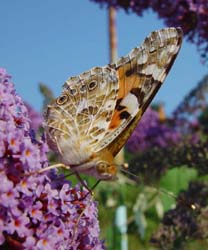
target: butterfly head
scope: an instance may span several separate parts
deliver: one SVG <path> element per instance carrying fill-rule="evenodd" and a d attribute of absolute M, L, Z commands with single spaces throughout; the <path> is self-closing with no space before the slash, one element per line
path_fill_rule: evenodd
<path fill-rule="evenodd" d="M 114 180 L 118 178 L 116 177 L 117 171 L 117 166 L 113 164 L 109 164 L 108 162 L 103 161 L 99 161 L 98 163 L 97 161 L 96 167 L 96 171 L 99 176 L 103 179 L 108 180 L 106 179 L 110 180 Z"/>
<path fill-rule="evenodd" d="M 103 152 L 95 153 L 91 156 L 87 162 L 84 162 L 78 165 L 71 165 L 72 170 L 92 176 L 93 176 L 98 179 L 105 180 L 116 180 L 117 178 L 117 173 L 118 167 L 117 165 L 113 163 L 113 157 L 109 151 L 108 153 L 105 149 Z"/>
<path fill-rule="evenodd" d="M 99 161 L 98 163 L 97 161 L 96 169 L 97 173 L 102 177 L 109 180 L 113 180 L 117 179 L 116 175 L 119 167 L 122 167 L 120 168 L 124 169 L 128 168 L 128 164 L 126 163 L 120 164 L 122 165 L 112 164 L 107 163 L 109 162 L 103 161 Z"/>
<path fill-rule="evenodd" d="M 93 176 L 97 179 L 104 180 L 116 180 L 117 178 L 116 173 L 117 175 L 117 166 L 106 161 L 97 161 L 99 162 L 94 162 L 93 165 L 89 164 L 85 164 L 83 170 L 81 170 L 78 166 L 79 172 L 87 173 L 85 174 L 92 176 Z"/>

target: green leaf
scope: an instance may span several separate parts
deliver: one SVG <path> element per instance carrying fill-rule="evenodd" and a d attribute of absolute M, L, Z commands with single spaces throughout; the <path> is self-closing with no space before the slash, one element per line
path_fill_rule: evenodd
<path fill-rule="evenodd" d="M 178 195 L 180 191 L 185 190 L 187 189 L 190 181 L 196 179 L 197 177 L 197 171 L 198 170 L 185 167 L 181 167 L 179 168 L 175 168 L 170 170 L 162 177 L 160 181 L 161 195 L 161 199 L 163 203 L 165 211 L 166 211 L 171 208 L 175 204 L 175 200 L 174 198 Z"/>

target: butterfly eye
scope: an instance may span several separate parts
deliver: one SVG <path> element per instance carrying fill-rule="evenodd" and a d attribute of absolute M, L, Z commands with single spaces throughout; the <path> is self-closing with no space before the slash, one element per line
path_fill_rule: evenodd
<path fill-rule="evenodd" d="M 58 105 L 62 105 L 68 101 L 68 95 L 65 94 L 61 95 L 61 96 L 57 98 L 56 102 Z"/>
<path fill-rule="evenodd" d="M 96 88 L 97 86 L 97 82 L 95 81 L 91 81 L 88 85 L 88 87 L 90 91 Z"/>
<path fill-rule="evenodd" d="M 98 162 L 96 167 L 97 171 L 101 174 L 102 173 L 106 173 L 107 169 L 109 165 L 107 162 L 105 162 L 101 161 L 103 162 Z"/>

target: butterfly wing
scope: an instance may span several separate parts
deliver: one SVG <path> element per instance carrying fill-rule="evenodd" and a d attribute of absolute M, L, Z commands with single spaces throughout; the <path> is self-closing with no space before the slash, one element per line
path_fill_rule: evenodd
<path fill-rule="evenodd" d="M 93 153 L 98 154 L 107 149 L 112 155 L 116 155 L 128 138 L 164 80 L 173 63 L 180 48 L 182 40 L 182 33 L 180 29 L 172 28 L 168 28 L 153 32 L 146 38 L 141 47 L 135 48 L 125 57 L 120 58 L 116 64 L 103 67 L 96 67 L 76 77 L 69 78 L 64 85 L 62 94 L 57 98 L 55 102 L 48 106 L 46 117 L 45 115 L 47 135 L 50 146 L 61 154 L 64 163 L 72 165 L 78 165 L 90 161 Z"/>
<path fill-rule="evenodd" d="M 94 150 L 103 139 L 105 135 L 115 109 L 119 86 L 116 70 L 107 66 L 105 67 L 97 67 L 85 72 L 77 77 L 72 77 L 67 80 L 63 87 L 62 94 L 52 104 L 48 106 L 45 118 L 48 140 L 50 147 L 61 154 L 64 163 L 72 165 L 78 165 L 89 160 Z"/>
<path fill-rule="evenodd" d="M 152 32 L 145 40 L 141 46 L 134 49 L 125 57 L 120 58 L 115 65 L 111 66 L 117 71 L 119 82 L 119 91 L 114 112 L 105 137 L 95 149 L 95 151 L 100 151 L 107 146 L 107 149 L 115 156 L 123 146 L 136 126 L 142 115 L 150 103 L 165 79 L 180 49 L 182 41 L 182 32 L 180 28 L 167 28 L 161 30 Z"/>

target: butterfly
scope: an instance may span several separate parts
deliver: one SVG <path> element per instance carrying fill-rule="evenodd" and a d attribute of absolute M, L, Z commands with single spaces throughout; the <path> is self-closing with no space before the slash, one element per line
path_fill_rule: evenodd
<path fill-rule="evenodd" d="M 60 154 L 61 160 L 65 166 L 69 166 L 71 170 L 77 173 L 84 173 L 95 177 L 100 180 L 112 180 L 116 179 L 117 167 L 114 163 L 114 158 L 127 141 L 148 106 L 164 81 L 181 47 L 183 35 L 181 29 L 171 27 L 152 32 L 144 41 L 141 46 L 133 49 L 127 56 L 119 58 L 115 64 L 110 64 L 103 67 L 95 67 L 77 76 L 71 77 L 64 83 L 62 93 L 54 102 L 47 106 L 45 117 L 45 128 L 49 145 L 52 149 Z"/>

